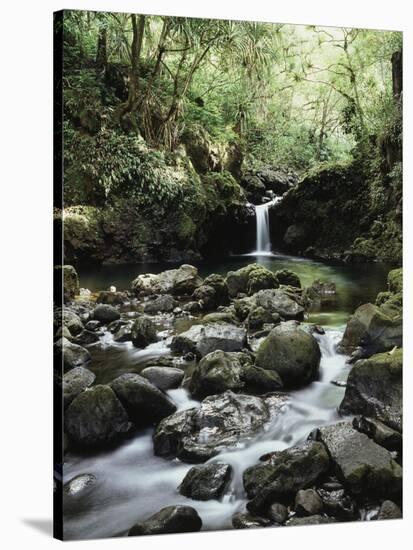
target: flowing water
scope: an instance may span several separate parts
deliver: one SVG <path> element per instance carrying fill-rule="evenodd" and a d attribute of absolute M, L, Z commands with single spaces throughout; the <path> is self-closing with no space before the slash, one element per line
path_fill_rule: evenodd
<path fill-rule="evenodd" d="M 336 421 L 338 417 L 336 410 L 344 394 L 344 388 L 331 382 L 345 380 L 349 370 L 345 356 L 336 353 L 336 346 L 342 335 L 346 320 L 358 305 L 373 300 L 379 290 L 384 289 L 388 266 L 376 264 L 347 266 L 330 264 L 269 253 L 265 255 L 234 257 L 198 265 L 201 275 L 226 272 L 257 261 L 274 271 L 286 268 L 296 271 L 305 287 L 316 279 L 336 283 L 337 295 L 322 305 L 321 309 L 310 314 L 308 321 L 324 325 L 325 335 L 317 335 L 322 354 L 319 379 L 304 389 L 291 393 L 291 401 L 284 413 L 271 424 L 263 427 L 262 431 L 256 438 L 216 456 L 210 462 L 222 461 L 231 464 L 233 471 L 232 483 L 222 499 L 204 502 L 191 500 L 180 495 L 177 489 L 191 465 L 153 455 L 152 430 L 142 431 L 116 448 L 105 452 L 83 455 L 70 453 L 65 456 L 64 483 L 81 474 L 93 474 L 97 481 L 77 496 L 64 495 L 64 531 L 66 539 L 83 539 L 124 535 L 135 522 L 145 519 L 163 507 L 172 504 L 185 504 L 195 507 L 202 519 L 204 530 L 230 528 L 233 513 L 244 508 L 246 500 L 242 484 L 242 472 L 267 452 L 284 449 L 305 439 L 313 428 Z M 172 321 L 165 320 L 159 327 L 160 341 L 142 350 L 136 349 L 129 343 L 114 343 L 111 333 L 104 333 L 97 344 L 89 346 L 92 357 L 91 368 L 97 376 L 96 383 L 107 383 L 124 372 L 139 372 L 149 359 L 169 355 L 168 340 L 172 332 Z M 138 274 L 144 272 L 158 272 L 174 266 L 154 265 L 107 267 L 91 271 L 80 271 L 81 286 L 96 290 L 103 289 L 113 284 L 120 290 L 129 288 L 131 280 Z M 183 388 L 167 392 L 180 409 L 199 406 Z M 126 315 L 135 315 L 133 310 Z"/>
<path fill-rule="evenodd" d="M 281 197 L 276 197 L 272 200 L 260 205 L 254 205 L 256 217 L 256 251 L 252 254 L 261 255 L 271 254 L 270 226 L 269 221 L 269 208 L 280 201 Z"/>

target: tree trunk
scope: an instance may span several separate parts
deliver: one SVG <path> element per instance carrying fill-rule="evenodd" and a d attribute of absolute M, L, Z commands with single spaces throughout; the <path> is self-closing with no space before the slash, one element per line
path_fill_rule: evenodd
<path fill-rule="evenodd" d="M 392 81 L 393 95 L 396 101 L 400 98 L 402 92 L 403 86 L 403 61 L 402 50 L 393 53 L 391 58 L 392 68 Z"/>
<path fill-rule="evenodd" d="M 97 46 L 96 64 L 99 69 L 105 69 L 107 64 L 107 32 L 106 28 L 101 28 L 99 31 Z"/>

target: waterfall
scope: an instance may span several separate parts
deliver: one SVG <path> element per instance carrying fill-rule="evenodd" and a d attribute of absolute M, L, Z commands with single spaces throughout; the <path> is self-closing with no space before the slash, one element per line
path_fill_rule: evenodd
<path fill-rule="evenodd" d="M 267 254 L 271 253 L 270 225 L 269 222 L 269 208 L 281 200 L 281 197 L 276 197 L 270 201 L 260 205 L 254 205 L 256 217 L 256 247 L 255 254 Z"/>

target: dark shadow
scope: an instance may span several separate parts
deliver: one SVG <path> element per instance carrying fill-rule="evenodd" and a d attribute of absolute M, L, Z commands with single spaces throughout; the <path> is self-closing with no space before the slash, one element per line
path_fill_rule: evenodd
<path fill-rule="evenodd" d="M 50 517 L 50 519 L 22 519 L 21 522 L 41 533 L 49 536 L 53 536 L 53 521 Z"/>

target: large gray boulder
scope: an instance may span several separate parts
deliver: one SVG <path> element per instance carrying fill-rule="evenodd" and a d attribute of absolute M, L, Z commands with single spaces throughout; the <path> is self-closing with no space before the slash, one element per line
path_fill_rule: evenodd
<path fill-rule="evenodd" d="M 194 325 L 187 331 L 175 336 L 172 340 L 171 345 L 172 351 L 180 353 L 192 352 L 202 357 L 216 350 L 231 352 L 234 351 L 241 351 L 246 345 L 246 339 L 247 333 L 245 329 L 228 323 L 209 323 L 206 325 Z"/>
<path fill-rule="evenodd" d="M 289 400 L 288 395 L 276 394 L 263 398 L 247 395 L 239 395 L 227 390 L 224 394 L 207 397 L 198 408 L 180 411 L 162 420 L 156 429 L 153 437 L 155 454 L 161 456 L 176 456 L 185 462 L 196 463 L 201 463 L 216 455 L 224 449 L 233 447 L 241 441 L 246 441 L 262 431 L 264 425 L 272 419 L 283 412 Z"/>
<path fill-rule="evenodd" d="M 131 328 L 131 339 L 134 346 L 140 348 L 144 348 L 150 344 L 157 341 L 157 333 L 156 326 L 152 320 L 146 315 L 142 315 L 135 320 Z"/>
<path fill-rule="evenodd" d="M 325 446 L 335 467 L 338 477 L 350 491 L 352 494 L 365 496 L 372 495 L 380 497 L 396 494 L 400 494 L 402 483 L 402 469 L 389 451 L 378 445 L 366 435 L 357 431 L 347 422 L 340 422 L 334 425 L 321 427 L 317 431 L 316 436 Z"/>
<path fill-rule="evenodd" d="M 176 505 L 172 506 L 167 506 L 151 516 L 147 520 L 136 523 L 129 531 L 128 536 L 166 534 L 176 533 L 193 532 L 200 531 L 202 526 L 202 521 L 197 512 L 194 508 L 187 506 Z"/>
<path fill-rule="evenodd" d="M 55 308 L 54 313 L 54 328 L 56 333 L 61 327 L 65 327 L 70 332 L 71 336 L 76 336 L 82 332 L 84 328 L 83 323 L 78 314 L 67 307 L 62 308 Z"/>
<path fill-rule="evenodd" d="M 155 386 L 163 391 L 165 391 L 179 387 L 184 377 L 184 371 L 178 368 L 173 367 L 159 366 L 149 366 L 142 370 L 140 374 Z"/>
<path fill-rule="evenodd" d="M 199 277 L 197 268 L 191 265 L 183 264 L 178 269 L 168 270 L 158 274 L 140 274 L 132 283 L 132 290 L 137 294 L 158 294 L 191 295 L 197 287 L 202 284 L 202 279 Z"/>
<path fill-rule="evenodd" d="M 344 398 L 340 405 L 339 410 L 341 414 L 352 415 L 359 414 L 377 419 L 401 433 L 402 427 L 402 365 L 403 357 L 402 350 L 396 350 L 392 353 L 385 353 L 377 354 L 369 358 L 357 361 L 352 368 L 348 377 Z"/>
<path fill-rule="evenodd" d="M 63 366 L 65 371 L 87 364 L 91 359 L 89 351 L 81 346 L 73 343 L 64 337 L 58 340 L 54 345 L 54 354 L 57 361 L 63 361 Z"/>
<path fill-rule="evenodd" d="M 329 469 L 330 463 L 329 457 L 323 445 L 317 442 L 308 442 L 277 452 L 271 453 L 265 461 L 246 469 L 243 475 L 244 486 L 250 501 L 247 506 L 252 513 L 263 513 L 275 502 L 293 498 L 297 491 L 311 486 Z"/>
<path fill-rule="evenodd" d="M 94 373 L 83 367 L 75 367 L 66 373 L 63 377 L 63 398 L 64 408 L 66 408 L 79 394 L 92 385 L 96 377 Z"/>
<path fill-rule="evenodd" d="M 70 404 L 65 413 L 65 431 L 72 442 L 81 447 L 88 448 L 95 448 L 112 444 L 128 433 L 131 427 L 127 413 L 115 394 L 109 386 L 102 385 L 98 385 L 90 389 L 79 394 Z"/>
<path fill-rule="evenodd" d="M 230 298 L 235 298 L 240 293 L 251 295 L 263 289 L 268 289 L 277 288 L 279 284 L 274 273 L 266 268 L 258 264 L 251 264 L 236 271 L 231 271 L 227 273 L 226 281 Z"/>
<path fill-rule="evenodd" d="M 92 314 L 94 319 L 106 324 L 116 320 L 120 319 L 120 314 L 118 310 L 114 306 L 107 304 L 98 304 L 94 309 Z"/>
<path fill-rule="evenodd" d="M 176 303 L 172 295 L 168 294 L 164 294 L 166 295 L 161 295 L 145 303 L 144 308 L 144 312 L 148 314 L 167 313 L 172 312 L 176 304 Z"/>
<path fill-rule="evenodd" d="M 398 315 L 392 318 L 385 314 L 378 306 L 369 303 L 363 305 L 358 308 L 348 322 L 346 328 L 343 338 L 339 346 L 340 351 L 346 353 L 350 353 L 360 346 L 364 348 L 366 354 L 369 355 L 391 350 L 396 346 L 402 348 L 402 317 Z"/>
<path fill-rule="evenodd" d="M 264 393 L 281 389 L 282 383 L 280 378 L 277 373 L 266 371 L 252 365 L 252 360 L 250 354 L 239 352 L 225 352 L 218 350 L 207 354 L 196 366 L 194 370 L 190 381 L 189 388 L 190 392 L 197 398 L 201 399 L 209 395 L 219 394 L 229 390 L 236 392 L 247 391 L 253 393 Z"/>
<path fill-rule="evenodd" d="M 303 386 L 318 378 L 321 353 L 317 340 L 310 334 L 292 322 L 288 323 L 284 323 L 274 328 L 260 345 L 256 358 L 256 366 L 266 370 L 272 370 L 278 373 L 283 383 L 286 388 L 294 388 Z"/>
<path fill-rule="evenodd" d="M 212 499 L 219 499 L 224 492 L 231 478 L 232 469 L 230 465 L 221 463 L 211 463 L 213 464 L 200 465 L 192 467 L 188 472 L 182 482 L 179 488 L 179 492 L 183 495 L 191 499 L 204 501 Z"/>
<path fill-rule="evenodd" d="M 176 406 L 168 396 L 151 383 L 145 378 L 137 374 L 131 373 L 126 373 L 113 380 L 110 385 L 113 390 L 134 423 L 140 426 L 149 426 L 172 414 L 176 411 Z"/>
<path fill-rule="evenodd" d="M 302 320 L 304 316 L 304 307 L 295 300 L 292 293 L 288 293 L 285 289 L 269 289 L 258 292 L 253 297 L 256 305 L 263 308 L 273 314 L 278 314 L 283 320 Z"/>

